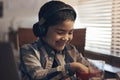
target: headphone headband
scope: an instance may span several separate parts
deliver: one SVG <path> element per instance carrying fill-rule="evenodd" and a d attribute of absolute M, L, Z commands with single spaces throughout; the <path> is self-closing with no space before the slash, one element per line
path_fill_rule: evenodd
<path fill-rule="evenodd" d="M 73 8 L 65 7 L 63 8 L 61 8 L 49 13 L 48 15 L 49 10 L 48 12 L 45 13 L 47 14 L 42 14 L 44 15 L 40 18 L 39 23 L 39 25 L 45 24 L 43 23 L 51 17 L 51 16 L 60 11 L 62 11 L 66 10 L 71 11 L 74 16 L 75 19 L 76 17 L 76 13 Z"/>
<path fill-rule="evenodd" d="M 50 17 L 56 13 L 60 11 L 71 11 L 73 14 L 75 18 L 76 16 L 76 15 L 75 11 L 71 8 L 67 7 L 65 7 L 57 9 L 50 13 L 44 16 L 48 19 L 50 18 L 48 17 Z"/>

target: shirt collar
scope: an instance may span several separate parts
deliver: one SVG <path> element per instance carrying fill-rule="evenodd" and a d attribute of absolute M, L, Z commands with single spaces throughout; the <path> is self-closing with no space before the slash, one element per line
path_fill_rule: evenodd
<path fill-rule="evenodd" d="M 44 40 L 40 39 L 38 41 L 39 45 L 43 46 L 46 50 L 49 55 L 53 55 L 61 53 L 60 54 L 64 53 L 62 52 L 65 51 L 66 48 L 63 48 L 65 49 L 61 51 L 57 51 L 49 46 Z"/>
<path fill-rule="evenodd" d="M 48 45 L 44 40 L 40 39 L 38 41 L 39 46 L 43 46 L 49 55 L 55 55 L 55 50 Z"/>

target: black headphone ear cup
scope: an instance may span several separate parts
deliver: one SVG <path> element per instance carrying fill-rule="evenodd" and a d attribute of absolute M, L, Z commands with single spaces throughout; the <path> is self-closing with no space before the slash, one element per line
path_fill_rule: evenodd
<path fill-rule="evenodd" d="M 42 37 L 40 36 L 45 36 L 46 34 L 46 28 L 42 26 L 39 26 L 39 36 Z"/>
<path fill-rule="evenodd" d="M 34 24 L 33 27 L 33 32 L 36 37 L 42 37 L 46 35 L 47 31 L 47 27 L 40 25 L 39 24 L 38 22 Z"/>

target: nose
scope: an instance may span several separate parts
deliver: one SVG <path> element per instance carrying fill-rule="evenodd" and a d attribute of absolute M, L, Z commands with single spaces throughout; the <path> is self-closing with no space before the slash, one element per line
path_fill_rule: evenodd
<path fill-rule="evenodd" d="M 63 36 L 62 39 L 62 40 L 66 41 L 70 41 L 72 39 L 72 35 L 67 34 Z"/>

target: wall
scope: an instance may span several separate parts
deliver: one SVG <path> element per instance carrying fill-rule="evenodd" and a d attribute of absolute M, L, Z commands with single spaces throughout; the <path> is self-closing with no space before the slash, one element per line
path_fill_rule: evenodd
<path fill-rule="evenodd" d="M 12 26 L 15 30 L 16 29 L 21 26 L 31 26 L 36 20 L 37 22 L 37 16 L 39 9 L 41 6 L 42 5 L 49 0 L 26 0 L 28 1 L 24 0 L 16 0 L 18 1 L 14 0 L 0 0 L 1 1 L 3 1 L 3 16 L 4 17 L 0 18 L 0 32 L 3 31 L 7 32 L 8 31 L 8 27 Z"/>
<path fill-rule="evenodd" d="M 31 27 L 33 24 L 34 23 L 37 21 L 37 17 L 39 9 L 44 3 L 48 1 L 49 0 L 0 0 L 1 1 L 3 2 L 3 15 L 0 19 L 0 42 L 3 41 L 7 41 L 8 39 L 8 35 L 9 27 L 11 27 L 14 29 L 12 30 L 17 30 L 19 26 L 20 27 Z"/>

